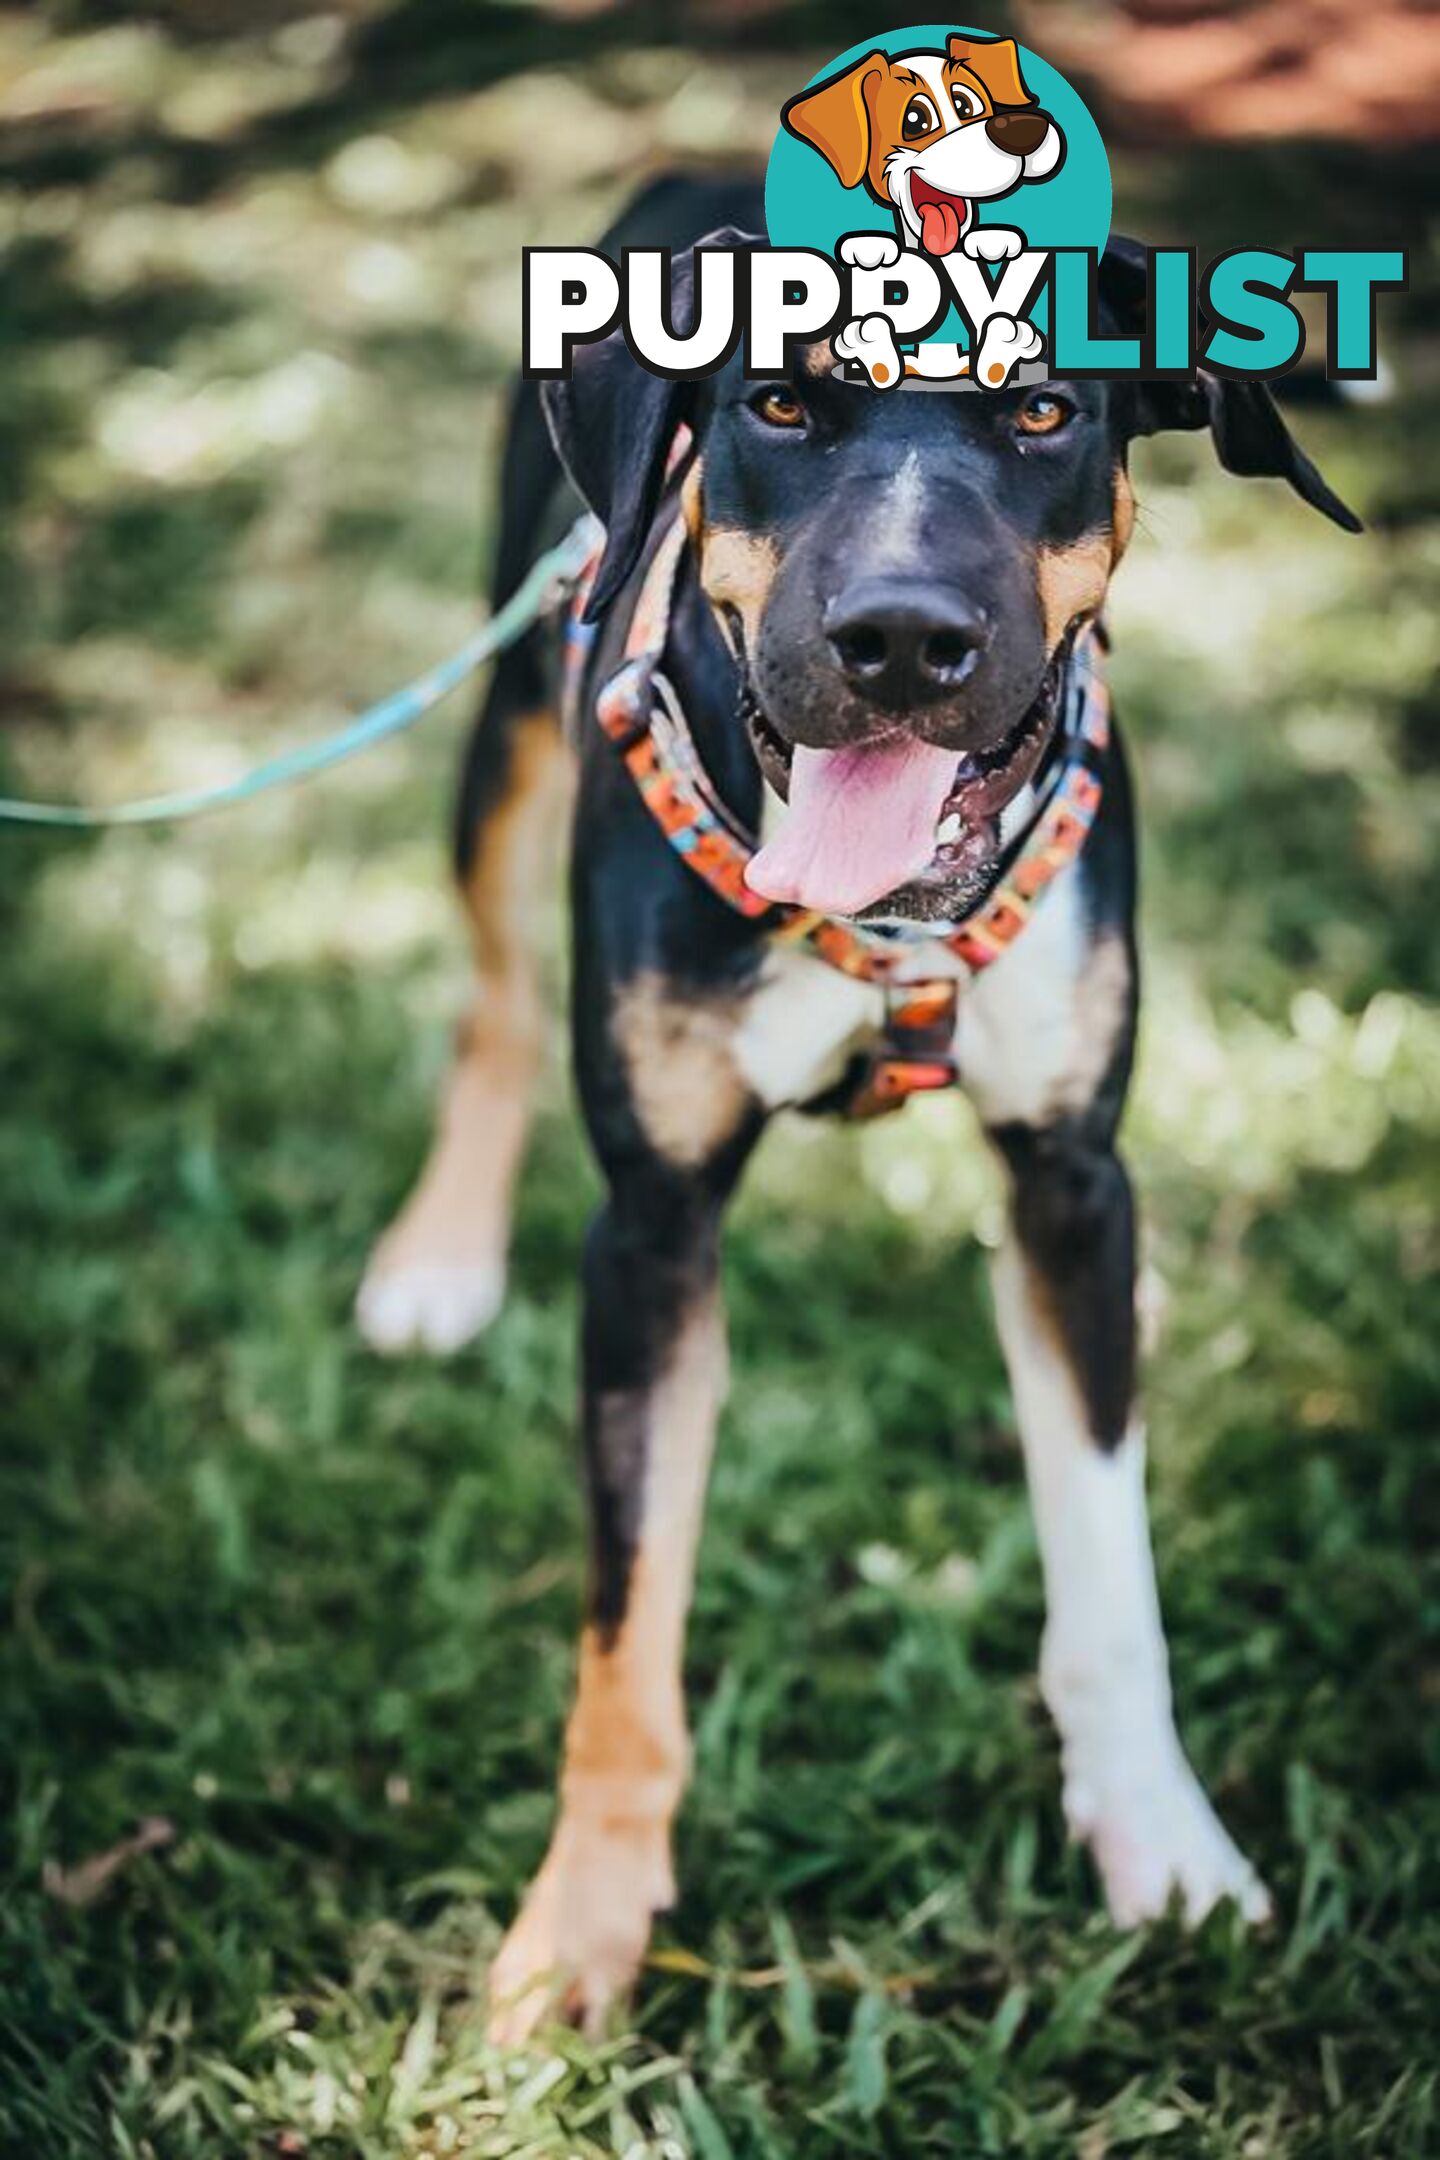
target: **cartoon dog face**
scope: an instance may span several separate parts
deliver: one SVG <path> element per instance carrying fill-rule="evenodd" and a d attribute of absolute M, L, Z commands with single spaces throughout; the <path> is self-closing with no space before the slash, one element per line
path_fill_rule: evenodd
<path fill-rule="evenodd" d="M 1021 75 L 1017 47 L 1012 39 L 981 40 L 951 35 L 945 52 L 917 52 L 895 57 L 877 50 L 842 74 L 791 99 L 781 113 L 786 128 L 821 153 L 847 189 L 863 183 L 872 197 L 895 211 L 904 244 L 941 257 L 953 251 L 973 219 L 973 204 L 1007 195 L 1024 181 L 1048 178 L 1061 166 L 1065 148 L 1062 132 L 1028 89 Z"/>

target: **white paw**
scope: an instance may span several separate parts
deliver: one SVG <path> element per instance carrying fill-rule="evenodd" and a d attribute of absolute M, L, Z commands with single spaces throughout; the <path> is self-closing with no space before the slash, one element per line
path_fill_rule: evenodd
<path fill-rule="evenodd" d="M 541 2024 L 559 2020 L 578 2026 L 593 2038 L 602 2034 L 610 2009 L 628 1993 L 639 1972 L 649 1939 L 653 1914 L 674 1904 L 675 1891 L 666 1832 L 658 1825 L 626 1824 L 614 1831 L 586 1827 L 574 1832 L 562 1821 L 539 1872 L 497 1954 L 489 1978 L 489 2037 L 495 2045 L 513 2047 L 525 2044 Z"/>
<path fill-rule="evenodd" d="M 1025 244 L 1023 235 L 1013 229 L 996 226 L 972 226 L 961 241 L 963 251 L 974 260 L 994 263 L 1009 260 L 1020 255 Z"/>
<path fill-rule="evenodd" d="M 899 262 L 901 253 L 899 242 L 893 235 L 874 233 L 856 233 L 843 236 L 840 241 L 838 251 L 840 261 L 850 267 L 866 270 L 875 270 L 891 267 Z"/>
<path fill-rule="evenodd" d="M 1040 332 L 1033 324 L 1004 314 L 995 314 L 986 323 L 972 370 L 975 379 L 984 389 L 997 390 L 1003 388 L 1017 365 L 1038 357 L 1044 348 Z"/>
<path fill-rule="evenodd" d="M 504 1269 L 492 1264 L 418 1263 L 385 1271 L 372 1266 L 361 1285 L 356 1302 L 356 1319 L 360 1332 L 372 1349 L 388 1355 L 417 1349 L 441 1356 L 452 1355 L 487 1328 L 501 1309 L 505 1288 Z"/>
<path fill-rule="evenodd" d="M 1195 1926 L 1222 1900 L 1233 1899 L 1247 1923 L 1261 1923 L 1270 1917 L 1271 1901 L 1260 1879 L 1223 1828 L 1188 1764 L 1178 1754 L 1173 1763 L 1144 1780 L 1129 1780 L 1097 1801 L 1067 1792 L 1066 1809 L 1073 1833 L 1088 1842 L 1101 1876 L 1110 1913 L 1117 1926 L 1130 1927 L 1162 1916 L 1177 1891 L 1184 1920 Z"/>
<path fill-rule="evenodd" d="M 873 385 L 879 389 L 893 388 L 902 378 L 902 366 L 889 319 L 882 314 L 876 313 L 843 326 L 832 341 L 832 349 L 839 360 L 859 362 L 865 369 Z"/>

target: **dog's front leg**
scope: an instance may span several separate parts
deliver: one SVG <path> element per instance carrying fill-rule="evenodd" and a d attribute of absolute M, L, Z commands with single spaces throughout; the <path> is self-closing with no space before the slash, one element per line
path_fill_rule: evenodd
<path fill-rule="evenodd" d="M 1230 1895 L 1249 1919 L 1263 1918 L 1269 1906 L 1262 1886 L 1215 1816 L 1181 1749 L 1173 1721 L 1166 1651 L 1147 1526 L 1144 1435 L 1129 1398 L 1133 1324 L 1133 1211 L 1125 1170 L 1093 1120 L 1067 1117 L 1044 1129 L 1009 1128 L 999 1136 L 1014 1177 L 1011 1230 L 993 1268 L 997 1316 L 1011 1378 L 1042 1558 L 1047 1608 L 1041 1660 L 1041 1688 L 1061 1735 L 1066 1815 L 1072 1834 L 1090 1844 L 1114 1919 L 1124 1926 L 1161 1914 L 1174 1892 L 1191 1922 Z"/>
<path fill-rule="evenodd" d="M 1133 957 L 1119 920 L 1092 931 L 1094 914 L 1112 911 L 1127 874 L 1117 870 L 1121 785 L 1113 763 L 1105 809 L 1085 861 L 1047 900 L 1023 942 L 977 984 L 961 1020 L 964 1076 L 1010 1174 L 1009 1225 L 993 1271 L 996 1306 L 1036 1522 L 1047 1599 L 1040 1685 L 1061 1736 L 1066 1819 L 1095 1856 L 1113 1918 L 1125 1925 L 1161 1914 L 1174 1893 L 1192 1921 L 1229 1895 L 1252 1920 L 1268 1912 L 1266 1893 L 1206 1801 L 1177 1737 L 1146 1513 L 1144 1438 L 1134 1399 L 1136 1352 L 1134 1215 L 1129 1181 L 1114 1144 L 1134 1037 Z M 1081 880 L 1097 880 L 1087 900 Z"/>
<path fill-rule="evenodd" d="M 680 1665 L 695 1549 L 725 1369 L 723 1326 L 715 1278 L 713 1203 L 692 1188 L 622 1176 L 590 1236 L 585 1271 L 583 1421 L 592 1525 L 592 1591 L 581 1641 L 577 1690 L 565 1738 L 558 1818 L 548 1853 L 491 1972 L 492 2033 L 503 2042 L 519 2042 L 547 2015 L 559 2014 L 594 2030 L 636 1977 L 655 1914 L 674 1902 L 669 1833 L 689 1765 Z"/>
<path fill-rule="evenodd" d="M 591 1124 L 611 1190 L 589 1237 L 584 1265 L 583 1428 L 591 1522 L 591 1579 L 575 1700 L 566 1732 L 558 1817 L 546 1857 L 490 1974 L 492 2034 L 504 2044 L 520 2042 L 545 2017 L 558 2014 L 593 2032 L 639 1971 L 654 1914 L 674 1902 L 670 1831 L 689 1767 L 681 1666 L 696 1547 L 727 1360 L 717 1274 L 722 1209 L 760 1124 L 747 1093 L 725 1063 L 712 1016 L 647 991 L 623 1004 L 615 1033 L 636 1052 L 625 1101 L 615 1101 L 616 1071 L 590 1093 Z"/>

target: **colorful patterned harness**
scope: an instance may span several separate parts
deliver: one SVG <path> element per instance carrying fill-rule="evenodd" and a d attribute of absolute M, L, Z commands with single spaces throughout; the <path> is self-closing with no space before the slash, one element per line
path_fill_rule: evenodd
<path fill-rule="evenodd" d="M 868 1116 L 900 1106 L 910 1094 L 952 1086 L 959 1077 L 952 1052 L 960 987 L 954 976 L 909 980 L 917 945 L 864 927 L 764 899 L 744 882 L 757 842 L 719 799 L 702 765 L 677 694 L 659 665 L 667 642 L 678 568 L 689 537 L 677 506 L 643 579 L 618 670 L 597 693 L 596 712 L 662 833 L 689 867 L 735 911 L 762 924 L 778 941 L 805 946 L 842 974 L 881 986 L 887 998 L 882 1039 L 841 1105 L 849 1116 Z M 1080 854 L 1098 809 L 1110 722 L 1109 695 L 1099 669 L 1100 633 L 1088 627 L 1076 641 L 1068 674 L 1063 731 L 1066 747 L 1037 813 L 995 890 L 960 926 L 923 943 L 944 945 L 966 978 L 980 974 L 1017 940 L 1049 886 Z M 574 712 L 594 628 L 581 620 L 604 545 L 599 526 L 572 602 L 566 637 L 566 701 Z"/>

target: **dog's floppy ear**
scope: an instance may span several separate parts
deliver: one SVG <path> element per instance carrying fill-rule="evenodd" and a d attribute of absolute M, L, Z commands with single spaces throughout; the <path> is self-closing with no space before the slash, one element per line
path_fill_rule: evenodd
<path fill-rule="evenodd" d="M 781 110 L 782 125 L 825 157 L 844 188 L 854 188 L 866 176 L 871 146 L 871 118 L 866 89 L 891 69 L 887 55 L 877 49 L 842 74 L 792 97 Z"/>
<path fill-rule="evenodd" d="M 1139 381 L 1134 387 L 1134 434 L 1147 435 L 1173 429 L 1209 429 L 1219 461 L 1229 471 L 1246 476 L 1271 476 L 1285 479 L 1302 499 L 1350 533 L 1364 530 L 1361 521 L 1334 492 L 1289 431 L 1266 382 L 1219 377 L 1201 367 L 1194 382 Z M 1149 249 L 1127 236 L 1112 235 L 1100 264 L 1099 293 L 1102 312 L 1110 327 L 1125 335 L 1144 335 L 1149 278 Z"/>
<path fill-rule="evenodd" d="M 677 430 L 693 409 L 698 383 L 655 376 L 635 359 L 618 330 L 599 343 L 575 349 L 570 379 L 543 382 L 540 396 L 556 449 L 577 490 L 605 528 L 605 549 L 588 597 L 584 620 L 595 621 L 612 602 L 637 564 L 662 494 L 669 451 Z"/>
<path fill-rule="evenodd" d="M 672 379 L 652 373 L 635 358 L 619 329 L 595 344 L 575 347 L 569 379 L 542 382 L 541 400 L 556 449 L 574 485 L 605 528 L 605 547 L 584 615 L 587 621 L 597 620 L 615 598 L 637 564 L 662 495 L 671 448 L 680 425 L 694 420 L 703 387 L 702 379 Z M 669 311 L 676 335 L 684 335 L 693 322 L 695 249 L 674 256 Z M 734 248 L 755 244 L 754 237 L 725 227 L 696 244 L 701 247 Z"/>
<path fill-rule="evenodd" d="M 1036 98 L 1023 81 L 1016 42 L 1012 39 L 973 39 L 951 34 L 947 46 L 947 58 L 964 65 L 979 78 L 996 106 L 1018 106 L 1036 103 Z"/>
<path fill-rule="evenodd" d="M 1201 370 L 1198 383 L 1205 400 L 1205 413 L 1186 425 L 1208 425 L 1221 464 L 1236 474 L 1284 477 L 1300 497 L 1349 533 L 1363 532 L 1363 522 L 1329 486 L 1320 471 L 1291 435 L 1265 382 L 1222 379 Z"/>

